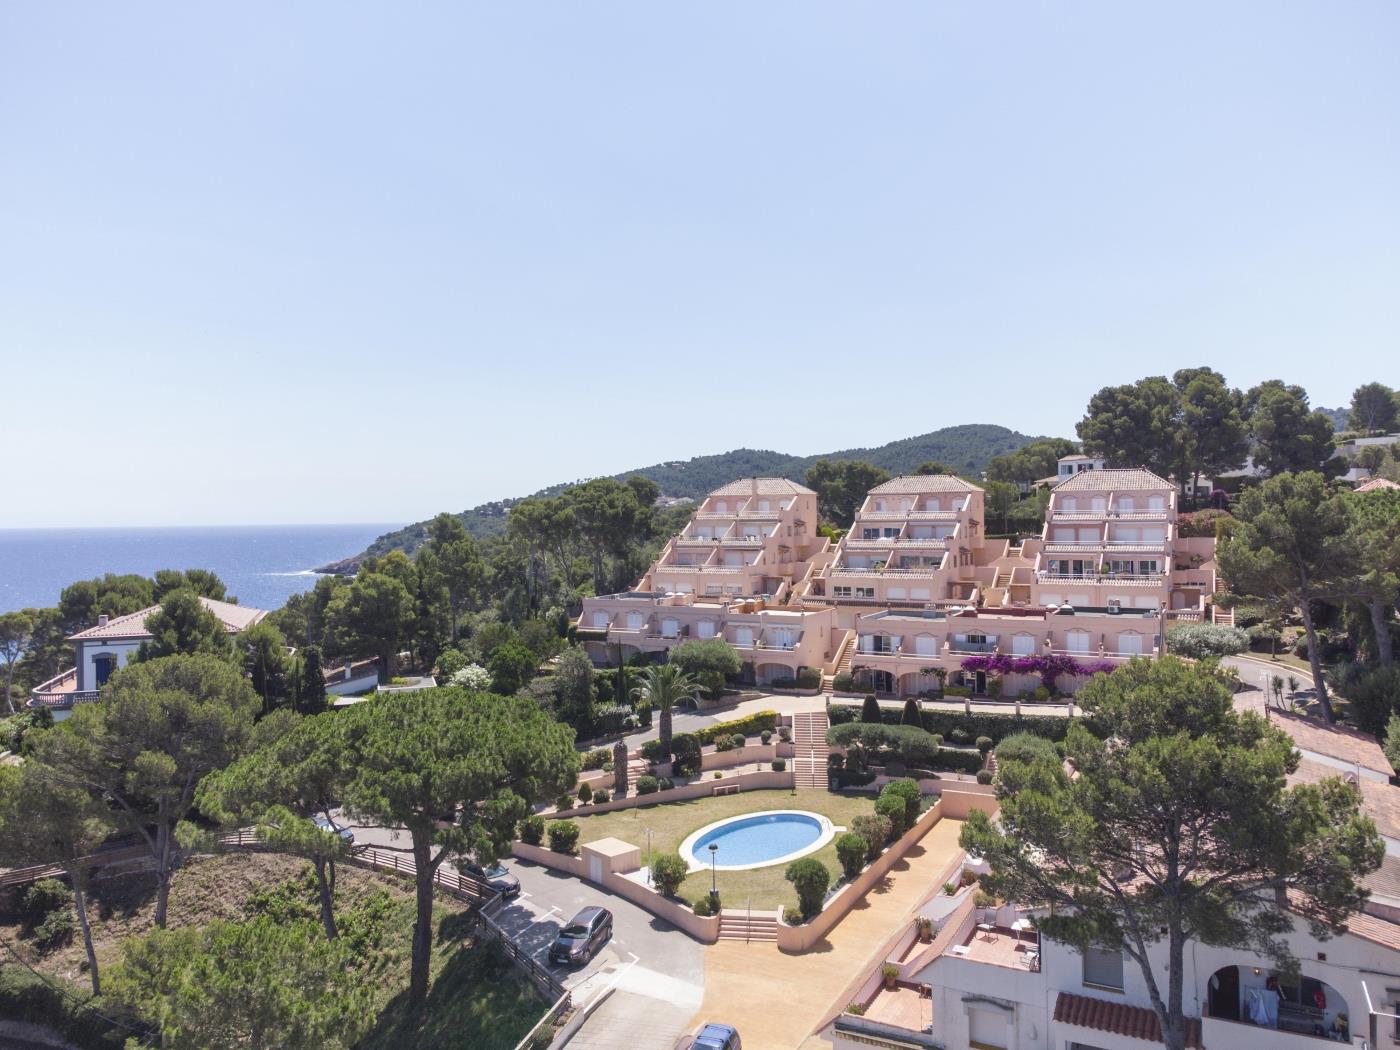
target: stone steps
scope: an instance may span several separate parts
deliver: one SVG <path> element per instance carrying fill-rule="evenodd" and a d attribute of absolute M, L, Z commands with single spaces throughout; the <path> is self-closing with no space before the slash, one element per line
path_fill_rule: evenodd
<path fill-rule="evenodd" d="M 772 943 L 777 941 L 777 915 L 767 911 L 750 913 L 743 909 L 722 909 L 720 916 L 720 926 L 718 936 L 720 940 L 752 942 L 765 942 Z"/>

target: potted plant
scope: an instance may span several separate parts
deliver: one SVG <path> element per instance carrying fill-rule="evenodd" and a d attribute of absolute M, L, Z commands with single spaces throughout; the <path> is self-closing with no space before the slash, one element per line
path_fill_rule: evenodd
<path fill-rule="evenodd" d="M 887 963 L 882 966 L 881 971 L 884 983 L 885 989 L 894 989 L 899 975 L 899 967 L 893 964 Z"/>
<path fill-rule="evenodd" d="M 920 915 L 914 920 L 918 939 L 921 943 L 928 943 L 932 940 L 933 932 L 933 922 L 931 918 Z"/>

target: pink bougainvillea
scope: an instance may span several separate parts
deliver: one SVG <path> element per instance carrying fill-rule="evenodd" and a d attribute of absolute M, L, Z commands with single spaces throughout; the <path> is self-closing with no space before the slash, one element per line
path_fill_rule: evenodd
<path fill-rule="evenodd" d="M 1034 674 L 1039 675 L 1045 688 L 1053 691 L 1059 677 L 1063 675 L 1082 676 L 1111 672 L 1117 666 L 1113 662 L 1099 660 L 1081 661 L 1067 655 L 1060 654 L 1024 656 L 1011 656 L 1003 654 L 991 654 L 966 657 L 961 664 L 963 671 L 980 671 L 993 674 Z"/>

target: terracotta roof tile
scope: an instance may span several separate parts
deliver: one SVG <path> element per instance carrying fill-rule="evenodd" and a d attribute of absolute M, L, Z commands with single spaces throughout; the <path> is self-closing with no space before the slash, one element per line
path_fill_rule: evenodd
<path fill-rule="evenodd" d="M 1400 485 L 1385 478 L 1374 478 L 1357 487 L 1355 491 L 1361 493 L 1390 489 L 1400 489 Z"/>
<path fill-rule="evenodd" d="M 1100 492 L 1127 490 L 1161 490 L 1174 491 L 1175 485 L 1144 468 L 1131 468 L 1082 471 L 1056 485 L 1054 491 L 1077 491 Z"/>
<path fill-rule="evenodd" d="M 747 478 L 731 482 L 711 492 L 710 496 L 753 495 L 815 495 L 815 491 L 784 478 Z"/>
<path fill-rule="evenodd" d="M 160 605 L 154 605 L 133 613 L 109 619 L 107 623 L 80 631 L 69 637 L 70 641 L 84 640 L 147 639 L 152 635 L 145 625 L 146 619 L 159 610 Z M 239 633 L 260 620 L 268 614 L 263 610 L 201 597 L 200 602 L 221 621 L 229 633 Z"/>
<path fill-rule="evenodd" d="M 1400 787 L 1362 776 L 1354 779 L 1362 797 L 1362 811 L 1376 822 L 1378 831 L 1384 836 L 1400 840 Z M 1329 765 L 1303 758 L 1299 763 L 1297 771 L 1289 777 L 1290 784 L 1303 783 L 1314 783 L 1330 777 L 1348 777 L 1347 772 Z"/>
<path fill-rule="evenodd" d="M 871 493 L 891 494 L 915 494 L 948 492 L 965 493 L 983 491 L 980 487 L 953 475 L 905 475 L 894 478 L 871 489 Z"/>
<path fill-rule="evenodd" d="M 1074 1025 L 1080 1028 L 1091 1028 L 1097 1032 L 1109 1032 L 1132 1039 L 1144 1039 L 1154 1043 L 1162 1043 L 1162 1027 L 1156 1020 L 1156 1014 L 1146 1007 L 1131 1007 L 1125 1002 L 1111 1002 L 1094 998 L 1089 995 L 1078 995 L 1062 990 L 1054 1002 L 1054 1019 L 1064 1025 Z M 1186 1018 L 1186 1045 L 1201 1050 L 1201 1018 Z"/>
<path fill-rule="evenodd" d="M 1153 1042 L 1163 1042 L 1157 1015 L 1150 1009 L 1060 991 L 1057 996 L 1054 1013 L 1056 1022 Z M 1203 1050 L 1200 1021 L 1196 1018 L 1187 1018 L 1186 1046 Z"/>

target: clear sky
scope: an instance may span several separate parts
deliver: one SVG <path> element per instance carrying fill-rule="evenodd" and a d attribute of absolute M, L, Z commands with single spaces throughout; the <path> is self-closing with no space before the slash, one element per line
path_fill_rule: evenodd
<path fill-rule="evenodd" d="M 0 15 L 0 526 L 410 520 L 571 479 L 746 445 L 803 453 L 886 441 L 965 421 L 1068 436 L 1099 386 L 1208 362 L 1241 387 L 1273 375 L 1306 385 L 1316 405 L 1339 405 L 1366 379 L 1400 385 L 1400 11 L 1396 2 L 1062 3 L 360 4 L 8 3 Z"/>

